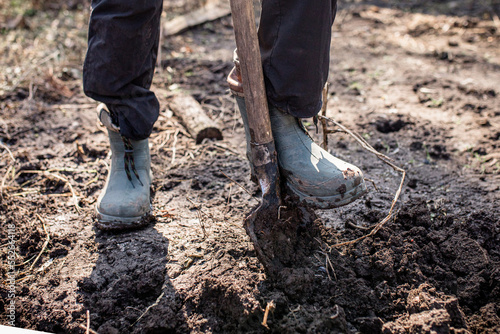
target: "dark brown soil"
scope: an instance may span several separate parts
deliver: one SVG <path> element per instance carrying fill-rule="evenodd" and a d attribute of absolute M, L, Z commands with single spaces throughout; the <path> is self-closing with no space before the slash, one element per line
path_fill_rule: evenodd
<path fill-rule="evenodd" d="M 164 39 L 161 64 L 154 83 L 163 107 L 152 138 L 154 222 L 144 229 L 115 234 L 95 230 L 94 204 L 106 178 L 109 151 L 103 128 L 96 122 L 94 102 L 84 96 L 81 89 L 81 63 L 85 52 L 88 9 L 75 0 L 61 10 L 56 6 L 25 12 L 24 24 L 3 28 L 0 94 L 0 226 L 15 225 L 17 254 L 16 326 L 56 333 L 84 333 L 89 310 L 90 328 L 100 333 L 450 333 L 500 333 L 500 205 L 500 32 L 494 2 L 469 2 L 467 8 L 450 1 L 412 3 L 343 4 L 333 30 L 328 116 L 359 133 L 374 147 L 408 172 L 394 216 L 373 236 L 343 247 L 333 245 L 367 235 L 387 214 L 402 176 L 358 145 L 351 137 L 341 132 L 329 136 L 329 150 L 338 157 L 356 164 L 375 185 L 368 181 L 370 192 L 357 202 L 336 210 L 316 210 L 317 219 L 293 220 L 300 216 L 283 211 L 282 225 L 289 239 L 282 241 L 284 263 L 277 280 L 267 276 L 242 225 L 262 194 L 250 180 L 243 127 L 224 80 L 230 69 L 234 42 L 230 16 Z M 168 98 L 179 89 L 192 94 L 223 129 L 224 141 L 195 143 L 168 108 Z M 3 315 L 9 301 L 6 285 L 7 246 L 1 246 L 0 325 L 9 323 Z M 164 3 L 169 17 L 192 9 L 197 3 L 182 1 Z M 5 23 L 16 17 L 16 9 L 8 7 L 0 11 Z M 318 141 L 322 138 L 310 121 L 305 123 Z M 266 306 L 273 304 L 265 327 L 262 323 Z M 0 229 L 2 245 L 7 244 L 8 230 Z"/>

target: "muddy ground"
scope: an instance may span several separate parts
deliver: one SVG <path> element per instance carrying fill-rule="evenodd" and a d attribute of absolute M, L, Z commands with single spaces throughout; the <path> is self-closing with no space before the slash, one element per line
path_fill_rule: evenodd
<path fill-rule="evenodd" d="M 276 333 L 500 333 L 500 27 L 497 4 L 486 1 L 446 2 L 342 3 L 334 27 L 327 115 L 362 135 L 373 147 L 390 157 L 408 173 L 393 217 L 373 236 L 347 246 L 334 245 L 367 235 L 387 214 L 402 177 L 342 132 L 329 135 L 329 151 L 359 166 L 369 180 L 370 192 L 352 205 L 334 210 L 317 211 L 321 236 L 307 261 L 296 264 L 289 280 L 271 281 L 264 272 L 241 222 L 260 197 L 259 189 L 250 181 L 241 120 L 226 85 L 234 43 L 230 16 L 163 39 L 161 61 L 154 83 L 163 107 L 151 139 L 155 223 L 141 230 L 116 234 L 103 233 L 94 228 L 94 204 L 105 180 L 110 155 L 103 127 L 96 123 L 95 103 L 83 95 L 81 87 L 81 66 L 85 50 L 89 9 L 78 0 L 61 7 L 59 2 L 35 2 L 16 8 L 14 3 L 1 9 L 2 22 L 10 22 L 1 31 L 0 130 L 0 225 L 2 281 L 0 288 L 1 324 L 7 324 L 7 225 L 15 224 L 17 255 L 16 326 L 56 333 L 84 333 L 89 311 L 90 328 L 99 333 L 225 333 L 229 332 Z M 224 140 L 197 145 L 169 109 L 169 96 L 183 90 L 194 96 L 223 130 Z M 198 2 L 165 1 L 165 20 L 191 10 Z M 305 124 L 320 143 L 322 138 L 310 120 Z M 265 327 L 262 323 L 266 306 L 274 304 Z M 12 20 L 23 14 L 21 22 Z"/>

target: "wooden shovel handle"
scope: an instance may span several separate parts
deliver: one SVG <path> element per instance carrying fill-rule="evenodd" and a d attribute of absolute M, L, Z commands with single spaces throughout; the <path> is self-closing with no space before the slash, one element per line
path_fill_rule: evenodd
<path fill-rule="evenodd" d="M 230 0 L 237 49 L 241 70 L 243 87 L 251 139 L 253 143 L 258 145 L 273 142 L 273 138 L 271 128 L 261 60 L 257 34 L 252 0 Z"/>

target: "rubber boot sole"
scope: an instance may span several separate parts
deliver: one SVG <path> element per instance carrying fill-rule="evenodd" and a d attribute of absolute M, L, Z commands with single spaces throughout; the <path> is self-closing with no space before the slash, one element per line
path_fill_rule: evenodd
<path fill-rule="evenodd" d="M 148 212 L 141 216 L 135 217 L 120 217 L 112 216 L 100 213 L 96 207 L 96 214 L 97 218 L 96 227 L 101 230 L 106 231 L 120 231 L 124 230 L 137 229 L 145 226 L 149 224 L 153 219 L 152 212 L 152 208 Z"/>
<path fill-rule="evenodd" d="M 324 197 L 312 196 L 304 194 L 295 187 L 288 182 L 287 181 L 286 185 L 290 193 L 295 195 L 299 197 L 299 202 L 305 202 L 309 206 L 314 209 L 330 209 L 340 207 L 351 203 L 359 198 L 368 192 L 368 190 L 365 183 L 363 182 L 349 191 L 342 194 L 332 196 Z"/>

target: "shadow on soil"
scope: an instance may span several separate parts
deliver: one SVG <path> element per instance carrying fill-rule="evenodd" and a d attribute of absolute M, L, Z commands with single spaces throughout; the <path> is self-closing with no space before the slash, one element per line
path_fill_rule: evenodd
<path fill-rule="evenodd" d="M 98 333 L 130 333 L 155 332 L 160 327 L 163 333 L 183 329 L 183 320 L 178 311 L 180 307 L 176 302 L 176 293 L 166 273 L 166 264 L 168 260 L 168 240 L 153 228 L 149 227 L 139 231 L 132 231 L 120 234 L 97 233 L 96 240 L 98 252 L 98 259 L 89 277 L 85 278 L 79 283 L 80 293 L 83 297 L 85 308 L 90 311 L 92 327 L 97 329 Z M 144 319 L 149 319 L 145 325 Z"/>

